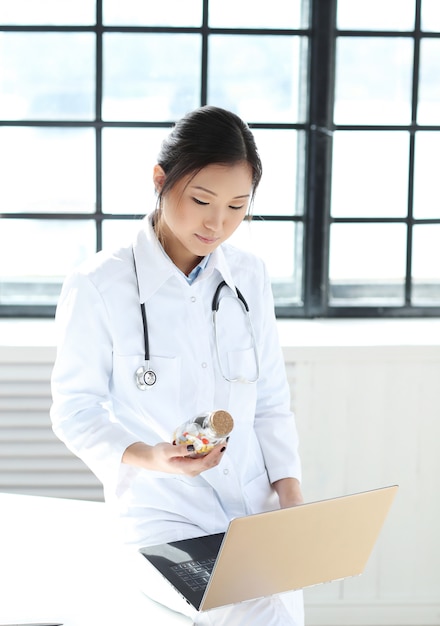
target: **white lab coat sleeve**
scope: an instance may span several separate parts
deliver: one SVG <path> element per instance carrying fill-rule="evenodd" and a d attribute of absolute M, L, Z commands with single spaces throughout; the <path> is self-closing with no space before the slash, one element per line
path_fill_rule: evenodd
<path fill-rule="evenodd" d="M 109 385 L 112 369 L 112 343 L 109 320 L 103 298 L 88 276 L 77 273 L 68 278 L 63 287 L 56 313 L 56 325 L 58 336 L 58 349 L 51 380 L 53 401 L 51 409 L 51 416 L 54 432 L 74 454 L 83 460 L 107 488 L 116 489 L 123 453 L 127 447 L 139 439 L 116 421 L 113 414 L 109 391 Z"/>
<path fill-rule="evenodd" d="M 263 317 L 259 341 L 260 378 L 257 384 L 257 403 L 255 419 L 255 429 L 263 454 L 269 478 L 272 483 L 282 478 L 293 477 L 301 481 L 301 467 L 298 436 L 295 419 L 290 407 L 290 393 L 282 350 L 280 345 L 274 309 L 273 295 L 270 280 L 266 269 L 264 266 L 264 284 L 262 292 L 262 299 Z"/>

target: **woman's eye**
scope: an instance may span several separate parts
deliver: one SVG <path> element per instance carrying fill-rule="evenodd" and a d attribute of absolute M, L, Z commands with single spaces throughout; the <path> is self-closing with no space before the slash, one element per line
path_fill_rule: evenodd
<path fill-rule="evenodd" d="M 242 205 L 238 206 L 229 205 L 229 208 L 236 210 L 239 210 L 243 208 L 244 207 L 243 203 Z"/>
<path fill-rule="evenodd" d="M 196 204 L 200 205 L 205 206 L 209 204 L 208 202 L 204 202 L 194 197 L 193 199 Z"/>

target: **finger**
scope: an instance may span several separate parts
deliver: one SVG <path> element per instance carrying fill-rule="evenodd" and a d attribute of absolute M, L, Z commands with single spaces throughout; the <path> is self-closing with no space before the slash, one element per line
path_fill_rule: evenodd
<path fill-rule="evenodd" d="M 212 450 L 215 451 L 217 453 L 219 457 L 223 455 L 227 448 L 227 443 L 224 442 L 219 444 Z"/>
<path fill-rule="evenodd" d="M 194 453 L 195 447 L 191 444 L 187 445 L 181 444 L 174 444 L 172 447 L 170 454 L 171 457 L 186 457 L 191 454 Z"/>
<path fill-rule="evenodd" d="M 195 476 L 218 465 L 226 449 L 226 444 L 217 444 L 208 454 L 197 456 L 193 455 L 192 447 L 188 450 L 186 445 L 181 445 L 173 446 L 175 453 L 169 460 L 178 466 L 180 471 L 186 474 Z"/>
<path fill-rule="evenodd" d="M 222 444 L 219 444 L 211 450 L 209 454 L 204 457 L 206 461 L 208 467 L 213 467 L 219 464 L 226 450 L 226 445 Z"/>

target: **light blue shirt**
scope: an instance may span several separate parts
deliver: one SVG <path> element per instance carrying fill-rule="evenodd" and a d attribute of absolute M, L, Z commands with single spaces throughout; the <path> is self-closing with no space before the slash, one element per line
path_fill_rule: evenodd
<path fill-rule="evenodd" d="M 190 286 L 204 269 L 205 269 L 209 259 L 210 255 L 208 254 L 207 256 L 202 258 L 202 259 L 196 267 L 192 270 L 188 276 L 186 275 L 182 272 L 182 273 Z"/>

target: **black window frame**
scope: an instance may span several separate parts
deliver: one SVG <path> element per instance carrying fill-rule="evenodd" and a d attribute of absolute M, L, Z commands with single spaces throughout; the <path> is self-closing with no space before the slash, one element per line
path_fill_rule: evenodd
<path fill-rule="evenodd" d="M 277 306 L 276 313 L 279 318 L 350 317 L 435 317 L 440 315 L 440 306 L 416 306 L 411 303 L 411 273 L 412 229 L 415 223 L 440 223 L 440 219 L 416 220 L 413 216 L 412 197 L 414 166 L 414 149 L 416 133 L 425 130 L 440 131 L 440 126 L 419 126 L 416 121 L 420 41 L 422 37 L 440 37 L 440 33 L 421 33 L 421 0 L 415 0 L 415 31 L 360 31 L 338 30 L 336 26 L 337 0 L 310 0 L 310 26 L 301 29 L 211 28 L 208 24 L 209 0 L 203 0 L 203 21 L 200 27 L 153 27 L 103 26 L 102 0 L 96 0 L 96 24 L 88 26 L 0 26 L 0 32 L 90 32 L 96 34 L 96 86 L 95 119 L 90 121 L 0 121 L 0 126 L 13 126 L 94 128 L 96 136 L 96 207 L 94 213 L 0 213 L 0 219 L 63 219 L 96 220 L 96 250 L 102 248 L 102 224 L 104 220 L 139 218 L 138 214 L 104 214 L 102 210 L 102 129 L 107 128 L 170 128 L 175 120 L 160 122 L 112 122 L 102 120 L 102 85 L 103 37 L 105 33 L 193 33 L 202 35 L 200 105 L 207 104 L 208 68 L 208 40 L 212 34 L 235 35 L 297 35 L 307 37 L 309 41 L 307 53 L 308 85 L 306 123 L 249 123 L 252 129 L 283 129 L 305 131 L 305 162 L 304 215 L 255 215 L 255 219 L 261 218 L 268 222 L 302 222 L 304 226 L 303 253 L 303 305 Z M 337 38 L 346 36 L 359 37 L 411 37 L 414 41 L 412 119 L 409 125 L 390 126 L 336 125 L 333 121 L 335 78 L 335 55 Z M 333 133 L 351 130 L 406 130 L 410 135 L 408 216 L 400 218 L 332 218 L 330 204 Z M 406 223 L 408 232 L 405 291 L 405 303 L 401 306 L 337 306 L 329 304 L 329 236 L 331 224 L 340 222 L 375 223 L 396 221 Z M 28 306 L 0 305 L 0 317 L 54 317 L 55 306 Z"/>
<path fill-rule="evenodd" d="M 384 317 L 389 318 L 440 317 L 440 306 L 416 305 L 411 302 L 412 289 L 411 278 L 412 246 L 413 226 L 421 224 L 440 224 L 440 219 L 416 219 L 413 215 L 413 198 L 416 133 L 431 130 L 440 131 L 440 125 L 418 125 L 417 120 L 418 86 L 420 54 L 420 43 L 422 38 L 440 38 L 440 32 L 422 32 L 421 25 L 422 0 L 415 0 L 415 12 L 414 31 L 359 30 L 337 29 L 337 0 L 320 1 L 316 0 L 312 6 L 310 78 L 310 104 L 308 158 L 306 227 L 307 237 L 305 255 L 305 317 L 356 318 Z M 338 37 L 408 37 L 414 40 L 414 52 L 412 73 L 411 122 L 406 125 L 346 125 L 334 123 L 333 116 L 335 95 L 336 53 L 336 42 Z M 408 192 L 408 213 L 403 218 L 331 217 L 331 192 L 332 146 L 333 136 L 336 131 L 408 131 L 410 138 Z M 407 227 L 407 248 L 404 304 L 400 306 L 364 306 L 330 305 L 329 300 L 329 238 L 331 223 L 404 223 Z"/>

